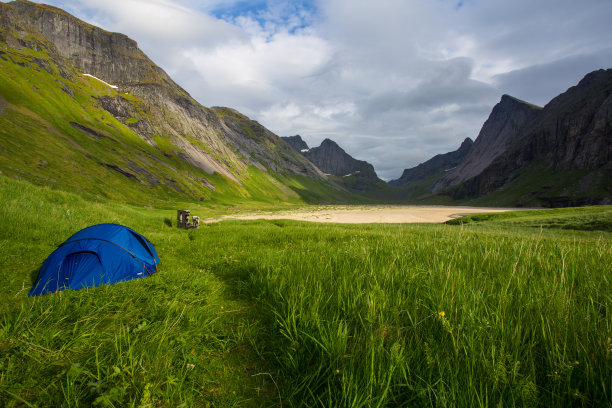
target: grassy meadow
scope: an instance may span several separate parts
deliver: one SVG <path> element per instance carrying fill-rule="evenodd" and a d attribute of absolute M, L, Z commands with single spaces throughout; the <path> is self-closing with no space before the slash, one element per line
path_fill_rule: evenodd
<path fill-rule="evenodd" d="M 611 231 L 612 207 L 467 217 L 455 225 L 394 224 L 366 225 L 318 224 L 293 221 L 223 221 L 189 231 L 175 229 L 176 211 L 90 199 L 0 176 L 0 365 L 0 407 L 76 407 L 192 407 L 475 407 L 484 406 L 605 407 L 612 401 L 612 236 Z M 71 234 L 89 225 L 106 222 L 124 224 L 145 235 L 156 247 L 162 262 L 153 277 L 92 289 L 61 292 L 28 299 L 27 293 L 43 260 Z M 220 210 L 192 207 L 192 213 L 203 218 Z"/>

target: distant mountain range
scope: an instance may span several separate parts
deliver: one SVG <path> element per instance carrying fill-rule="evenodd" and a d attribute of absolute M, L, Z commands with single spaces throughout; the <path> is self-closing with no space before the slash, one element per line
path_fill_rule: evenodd
<path fill-rule="evenodd" d="M 612 69 L 591 72 L 578 84 L 555 98 L 543 108 L 530 104 L 507 95 L 502 96 L 501 100 L 493 109 L 472 146 L 468 150 L 465 142 L 458 151 L 438 156 L 412 169 L 406 169 L 400 179 L 392 181 L 392 185 L 407 187 L 427 181 L 427 192 L 421 196 L 434 194 L 447 196 L 456 200 L 473 200 L 495 204 L 541 206 L 561 206 L 597 204 L 612 204 Z M 455 167 L 445 162 L 445 158 L 456 158 L 464 156 Z"/>
<path fill-rule="evenodd" d="M 385 183 L 379 179 L 372 165 L 365 161 L 355 159 L 350 155 L 335 142 L 329 139 L 325 139 L 320 146 L 311 148 L 306 143 L 299 134 L 294 136 L 282 137 L 288 144 L 314 164 L 326 174 L 342 178 L 338 181 L 353 190 L 364 192 L 381 187 Z"/>
<path fill-rule="evenodd" d="M 136 42 L 122 34 L 111 33 L 86 23 L 60 9 L 23 0 L 8 3 L 0 2 L 0 174 L 83 194 L 133 202 L 187 202 L 196 200 L 229 203 L 243 200 L 265 202 L 357 202 L 361 201 L 400 202 L 419 200 L 448 203 L 465 202 L 500 205 L 558 206 L 612 203 L 612 70 L 600 70 L 587 75 L 582 81 L 541 108 L 506 95 L 497 104 L 474 142 L 467 138 L 457 151 L 439 155 L 414 168 L 405 170 L 400 178 L 387 184 L 378 178 L 372 164 L 353 158 L 329 138 L 312 149 L 298 136 L 282 138 L 234 109 L 222 107 L 207 108 L 198 103 L 140 50 Z"/>

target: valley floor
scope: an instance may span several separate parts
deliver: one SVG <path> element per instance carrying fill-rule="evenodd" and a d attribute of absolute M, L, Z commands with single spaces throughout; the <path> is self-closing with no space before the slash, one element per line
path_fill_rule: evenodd
<path fill-rule="evenodd" d="M 338 206 L 326 206 L 324 207 L 311 207 L 305 209 L 275 212 L 270 211 L 264 212 L 253 212 L 225 215 L 204 220 L 207 223 L 220 221 L 224 219 L 235 219 L 246 220 L 265 219 L 272 220 L 285 219 L 314 222 L 359 224 L 364 223 L 442 223 L 452 219 L 467 215 L 509 211 L 518 209 L 506 208 L 499 208 L 440 206 L 360 206 L 356 207 Z"/>
<path fill-rule="evenodd" d="M 424 407 L 486 407 L 490 406 L 607 407 L 612 398 L 612 281 L 609 277 L 612 260 L 612 206 L 554 209 L 472 215 L 443 224 L 339 224 L 275 220 L 230 220 L 203 224 L 196 231 L 175 228 L 176 208 L 159 209 L 86 198 L 0 176 L 0 377 L 0 407 Z M 81 290 L 68 290 L 27 298 L 42 263 L 63 241 L 82 228 L 99 223 L 125 224 L 153 242 L 160 259 L 159 269 L 151 277 Z M 326 218 L 344 212 L 379 214 L 396 211 L 417 217 L 444 210 L 447 217 L 484 209 L 460 207 L 323 207 L 294 208 L 295 212 Z M 188 207 L 199 217 L 226 217 L 233 210 L 239 215 L 287 217 L 287 208 L 261 207 L 246 214 L 246 207 Z"/>

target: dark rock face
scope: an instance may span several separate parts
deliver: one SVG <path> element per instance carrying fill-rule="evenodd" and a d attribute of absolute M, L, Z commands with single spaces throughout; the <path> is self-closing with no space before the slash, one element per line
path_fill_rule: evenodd
<path fill-rule="evenodd" d="M 109 32 L 81 21 L 60 9 L 53 7 L 20 0 L 10 4 L 13 16 L 12 21 L 18 21 L 17 27 L 28 30 L 34 30 L 39 33 L 48 41 L 52 43 L 57 51 L 62 57 L 70 60 L 79 71 L 96 76 L 111 84 L 123 84 L 149 82 L 163 83 L 175 88 L 179 88 L 162 69 L 155 65 L 139 48 L 135 41 L 122 34 Z"/>
<path fill-rule="evenodd" d="M 585 169 L 591 170 L 612 165 L 612 69 L 595 71 L 589 74 L 577 85 L 552 100 L 544 109 L 535 124 L 529 129 L 524 131 L 524 135 L 521 141 L 520 158 L 525 161 L 538 157 L 546 159 L 558 170 Z"/>
<path fill-rule="evenodd" d="M 309 148 L 305 141 L 302 139 L 300 135 L 297 135 L 293 136 L 281 137 L 281 140 L 282 139 L 288 143 L 292 148 L 298 152 L 302 152 L 306 150 L 309 150 Z"/>
<path fill-rule="evenodd" d="M 325 174 L 338 177 L 337 182 L 344 187 L 352 191 L 363 193 L 373 190 L 379 189 L 385 186 L 385 182 L 379 179 L 372 165 L 368 162 L 355 159 L 347 153 L 336 143 L 329 139 L 325 139 L 319 147 L 309 148 L 300 135 L 281 138 L 286 142 L 297 152 L 306 158 Z"/>
<path fill-rule="evenodd" d="M 342 177 L 350 175 L 360 174 L 363 176 L 371 176 L 378 178 L 372 165 L 365 161 L 355 159 L 347 153 L 336 143 L 329 139 L 325 139 L 319 147 L 309 148 L 305 141 L 301 138 L 300 134 L 295 136 L 282 137 L 295 151 L 300 153 L 307 158 L 326 174 Z"/>
<path fill-rule="evenodd" d="M 369 175 L 376 176 L 373 166 L 365 161 L 357 160 L 345 152 L 340 146 L 330 139 L 325 139 L 319 147 L 312 148 L 302 154 L 312 162 L 325 173 L 341 177 L 358 173 L 361 175 Z"/>
<path fill-rule="evenodd" d="M 413 184 L 418 183 L 428 178 L 442 173 L 451 171 L 463 162 L 473 144 L 472 139 L 466 138 L 462 143 L 458 150 L 451 152 L 434 156 L 433 158 L 413 168 L 405 169 L 402 175 L 399 179 L 389 181 L 388 184 L 395 186 L 409 186 Z"/>
<path fill-rule="evenodd" d="M 550 186 L 543 186 L 541 181 L 533 180 L 531 186 L 533 195 L 542 196 L 542 201 L 549 201 L 551 205 L 570 205 L 603 204 L 611 201 L 612 193 L 612 69 L 595 71 L 589 74 L 578 84 L 552 100 L 531 120 L 521 128 L 508 149 L 497 157 L 480 173 L 460 185 L 451 193 L 455 198 L 477 197 L 487 194 L 501 187 L 505 188 L 516 178 L 520 176 L 521 171 L 537 169 L 556 174 L 556 178 L 566 192 L 553 197 L 547 197 L 543 192 Z M 583 174 L 578 181 L 570 181 L 568 174 Z"/>
<path fill-rule="evenodd" d="M 489 117 L 483 126 L 476 140 L 464 160 L 451 172 L 439 180 L 433 187 L 433 192 L 456 185 L 481 173 L 496 158 L 508 150 L 517 140 L 523 127 L 538 115 L 541 109 L 507 95 L 503 95 L 500 102 L 494 107 Z"/>

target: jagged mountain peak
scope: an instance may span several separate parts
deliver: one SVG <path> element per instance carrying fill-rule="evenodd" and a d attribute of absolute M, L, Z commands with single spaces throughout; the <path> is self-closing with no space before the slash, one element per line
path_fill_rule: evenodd
<path fill-rule="evenodd" d="M 508 147 L 471 178 L 466 179 L 449 193 L 455 198 L 478 197 L 499 191 L 514 197 L 513 205 L 532 205 L 561 206 L 612 203 L 612 106 L 612 69 L 590 72 L 576 85 L 556 97 L 539 110 L 516 131 Z M 475 151 L 478 138 L 469 154 Z"/>
<path fill-rule="evenodd" d="M 471 148 L 465 158 L 457 167 L 435 183 L 433 187 L 434 192 L 460 183 L 479 174 L 483 170 L 497 157 L 504 153 L 517 139 L 523 126 L 534 118 L 543 109 L 539 107 L 508 95 L 503 95 L 498 103 L 494 107 Z"/>
<path fill-rule="evenodd" d="M 473 143 L 473 141 L 470 137 L 466 137 L 460 146 L 458 150 L 464 150 L 462 151 L 469 150 Z"/>
<path fill-rule="evenodd" d="M 325 138 L 321 143 L 320 147 L 321 146 L 327 146 L 336 147 L 341 149 L 344 151 L 336 142 L 328 138 Z"/>
<path fill-rule="evenodd" d="M 300 135 L 283 137 L 283 139 L 293 147 L 297 151 L 314 163 L 319 169 L 328 174 L 341 177 L 351 174 L 360 173 L 372 175 L 377 178 L 373 166 L 365 161 L 355 159 L 334 141 L 328 138 L 324 139 L 318 147 L 309 148 Z"/>
<path fill-rule="evenodd" d="M 593 71 L 585 75 L 581 81 L 575 86 L 579 88 L 584 87 L 588 87 L 601 82 L 605 82 L 609 81 L 612 73 L 612 67 L 607 69 L 601 69 Z"/>

